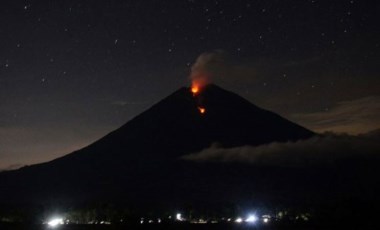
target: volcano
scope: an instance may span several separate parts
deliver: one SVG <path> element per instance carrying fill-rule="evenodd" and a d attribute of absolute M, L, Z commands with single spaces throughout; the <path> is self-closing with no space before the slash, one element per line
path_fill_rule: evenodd
<path fill-rule="evenodd" d="M 199 164 L 182 160 L 182 156 L 200 151 L 215 143 L 226 148 L 247 145 L 256 146 L 273 142 L 282 142 L 295 141 L 312 137 L 314 133 L 272 112 L 259 108 L 236 94 L 225 90 L 215 85 L 209 84 L 195 95 L 190 88 L 182 87 L 121 127 L 86 147 L 57 159 L 45 163 L 24 167 L 18 170 L 4 172 L 0 173 L 0 202 L 6 203 L 19 202 L 69 201 L 102 200 L 120 200 L 133 203 L 160 203 L 211 200 L 233 200 L 246 194 L 250 196 L 258 190 L 257 185 L 262 180 L 256 178 L 261 173 L 261 169 L 250 166 L 230 166 L 214 164 Z M 247 183 L 247 178 L 251 178 L 255 183 Z M 277 170 L 271 170 L 271 174 L 276 174 Z M 260 190 L 266 190 L 261 185 Z"/>

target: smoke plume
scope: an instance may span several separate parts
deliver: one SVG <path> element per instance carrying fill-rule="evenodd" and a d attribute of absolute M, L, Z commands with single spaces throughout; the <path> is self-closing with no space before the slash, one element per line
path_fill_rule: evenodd
<path fill-rule="evenodd" d="M 208 52 L 202 53 L 196 60 L 196 62 L 192 65 L 191 69 L 190 78 L 193 84 L 195 84 L 201 87 L 213 82 L 215 78 L 221 77 L 225 74 L 228 67 L 227 60 L 226 62 L 227 57 L 225 52 L 220 50 L 216 50 L 218 51 Z"/>

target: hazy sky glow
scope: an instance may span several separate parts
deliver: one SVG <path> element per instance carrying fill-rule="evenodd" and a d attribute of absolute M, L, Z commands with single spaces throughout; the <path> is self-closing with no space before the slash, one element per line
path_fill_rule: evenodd
<path fill-rule="evenodd" d="M 4 0 L 0 9 L 0 169 L 9 168 L 50 160 L 84 146 L 92 142 L 120 126 L 178 88 L 189 84 L 190 67 L 201 53 L 222 49 L 228 60 L 215 70 L 218 76 L 214 81 L 221 86 L 237 93 L 259 106 L 276 112 L 315 131 L 321 132 L 330 131 L 354 134 L 363 133 L 380 127 L 380 61 L 379 4 L 374 1 L 321 1 L 317 0 L 301 1 L 262 0 L 256 1 L 203 1 L 199 0 L 175 1 L 69 0 L 65 1 L 31 0 Z"/>

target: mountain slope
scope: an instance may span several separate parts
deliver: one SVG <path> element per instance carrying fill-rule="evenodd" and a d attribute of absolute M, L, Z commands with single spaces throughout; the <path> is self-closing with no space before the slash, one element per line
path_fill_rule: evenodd
<path fill-rule="evenodd" d="M 210 196 L 201 192 L 224 188 L 228 184 L 214 179 L 228 173 L 230 190 L 238 189 L 242 181 L 239 177 L 250 174 L 256 170 L 249 167 L 238 168 L 234 167 L 226 170 L 224 166 L 214 165 L 210 166 L 198 165 L 181 161 L 180 157 L 186 154 L 196 152 L 208 147 L 213 143 L 217 143 L 225 147 L 232 147 L 244 145 L 259 145 L 277 141 L 294 141 L 311 137 L 314 133 L 269 111 L 263 110 L 237 95 L 214 85 L 208 85 L 200 94 L 195 96 L 191 93 L 189 88 L 181 88 L 149 109 L 114 131 L 89 146 L 62 157 L 46 163 L 25 167 L 19 170 L 0 173 L 0 201 L 12 202 L 17 201 L 39 201 L 49 199 L 83 200 L 90 199 L 109 198 L 131 200 L 140 200 L 173 199 L 172 194 L 178 194 L 178 200 L 184 197 L 189 197 L 189 191 L 195 197 Z M 205 114 L 199 113 L 199 105 L 206 109 Z M 154 196 L 150 193 L 152 189 L 156 190 Z M 210 184 L 210 179 L 216 183 Z M 200 183 L 193 183 L 196 179 Z"/>

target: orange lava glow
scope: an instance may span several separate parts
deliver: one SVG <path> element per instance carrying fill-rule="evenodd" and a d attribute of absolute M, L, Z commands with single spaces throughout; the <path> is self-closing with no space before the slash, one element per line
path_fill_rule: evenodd
<path fill-rule="evenodd" d="M 198 85 L 194 84 L 192 84 L 191 91 L 193 94 L 193 95 L 197 95 L 195 94 L 199 93 L 200 88 L 199 87 Z"/>
<path fill-rule="evenodd" d="M 198 107 L 199 112 L 202 114 L 204 114 L 206 111 L 206 109 L 202 107 Z"/>

